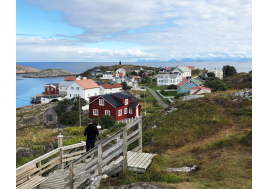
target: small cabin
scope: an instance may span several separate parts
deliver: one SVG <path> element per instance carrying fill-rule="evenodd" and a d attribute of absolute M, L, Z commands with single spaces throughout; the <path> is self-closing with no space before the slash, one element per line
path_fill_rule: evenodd
<path fill-rule="evenodd" d="M 43 114 L 44 125 L 45 124 L 57 124 L 58 120 L 58 117 L 56 112 L 55 112 L 51 107 L 47 109 Z"/>

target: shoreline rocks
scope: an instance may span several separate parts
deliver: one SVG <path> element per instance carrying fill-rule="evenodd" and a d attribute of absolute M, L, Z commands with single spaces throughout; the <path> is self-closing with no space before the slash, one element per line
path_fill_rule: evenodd
<path fill-rule="evenodd" d="M 34 68 L 24 66 L 16 64 L 16 75 L 19 74 L 26 74 L 40 72 L 41 70 Z"/>
<path fill-rule="evenodd" d="M 73 75 L 74 74 L 70 72 L 65 70 L 59 69 L 45 69 L 47 70 L 42 70 L 42 71 L 31 74 L 24 76 L 21 77 L 28 78 L 40 78 L 57 77 L 61 77 Z"/>

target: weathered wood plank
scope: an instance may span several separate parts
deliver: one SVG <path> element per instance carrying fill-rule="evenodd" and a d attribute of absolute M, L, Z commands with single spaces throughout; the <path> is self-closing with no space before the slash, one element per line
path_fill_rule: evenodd
<path fill-rule="evenodd" d="M 135 152 L 134 153 L 134 154 L 130 159 L 128 163 L 129 163 L 128 166 L 132 165 L 130 164 L 132 163 L 137 159 L 140 154 Z"/>
<path fill-rule="evenodd" d="M 82 150 L 68 154 L 62 155 L 62 158 L 70 157 L 76 155 L 81 154 L 86 152 L 86 150 Z"/>
<path fill-rule="evenodd" d="M 141 129 L 138 129 L 136 130 L 132 133 L 128 135 L 127 139 L 131 138 L 132 137 L 141 131 L 139 130 Z"/>
<path fill-rule="evenodd" d="M 140 146 L 138 146 L 136 147 L 130 151 L 134 152 L 137 152 L 141 149 Z"/>
<path fill-rule="evenodd" d="M 127 127 L 124 127 L 123 132 L 123 170 L 126 170 L 127 168 L 127 160 L 128 162 L 127 157 L 127 139 L 128 141 L 127 136 Z"/>
<path fill-rule="evenodd" d="M 130 163 L 129 167 L 134 167 L 134 166 L 144 155 L 144 153 L 138 153 L 137 159 L 136 157 L 132 163 Z"/>
<path fill-rule="evenodd" d="M 66 150 L 78 147 L 85 146 L 86 144 L 86 142 L 82 141 L 79 143 L 70 145 L 61 147 L 63 149 L 61 150 Z"/>
<path fill-rule="evenodd" d="M 41 166 L 41 170 L 42 169 L 46 167 L 51 164 L 52 164 L 57 161 L 60 161 L 60 157 L 55 157 L 57 158 L 54 158 L 48 162 Z"/>
<path fill-rule="evenodd" d="M 129 141 L 128 140 L 127 145 L 129 145 L 140 138 L 139 134 L 138 136 L 137 136 L 133 138 Z"/>
<path fill-rule="evenodd" d="M 141 118 L 140 118 L 136 120 L 127 126 L 126 125 L 127 129 L 127 130 L 131 128 L 140 122 Z"/>
<path fill-rule="evenodd" d="M 103 159 L 102 150 L 102 145 L 101 143 L 98 147 L 98 174 L 101 175 L 102 173 L 102 164 L 103 166 L 102 157 Z"/>
<path fill-rule="evenodd" d="M 114 145 L 107 150 L 103 152 L 103 157 L 105 157 L 110 153 L 118 148 L 123 145 L 123 141 L 122 141 L 120 142 L 119 142 Z"/>
<path fill-rule="evenodd" d="M 45 172 L 54 167 L 62 161 L 57 161 L 53 164 L 52 164 L 48 167 L 42 170 L 40 173 L 41 174 Z"/>

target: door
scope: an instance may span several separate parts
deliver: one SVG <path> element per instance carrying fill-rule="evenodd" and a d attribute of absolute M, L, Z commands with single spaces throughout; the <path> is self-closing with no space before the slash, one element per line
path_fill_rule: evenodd
<path fill-rule="evenodd" d="M 138 108 L 136 108 L 136 117 L 140 116 L 138 114 Z"/>

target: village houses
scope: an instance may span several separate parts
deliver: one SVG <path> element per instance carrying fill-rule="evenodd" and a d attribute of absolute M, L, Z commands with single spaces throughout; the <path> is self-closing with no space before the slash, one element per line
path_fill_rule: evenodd
<path fill-rule="evenodd" d="M 141 67 L 134 67 L 133 66 L 132 71 L 135 71 L 138 75 L 139 72 L 145 70 Z"/>
<path fill-rule="evenodd" d="M 100 78 L 100 79 L 104 79 L 105 81 L 105 79 L 109 80 L 113 79 L 113 75 L 114 73 L 110 71 L 106 71 L 108 72 L 103 72 L 103 76 L 101 77 Z"/>
<path fill-rule="evenodd" d="M 108 94 L 115 93 L 123 91 L 122 86 L 121 84 L 117 83 L 110 83 L 112 84 L 108 84 L 100 85 L 100 90 L 99 94 L 101 95 L 104 94 Z"/>
<path fill-rule="evenodd" d="M 70 85 L 68 86 L 67 91 L 67 98 L 70 99 L 74 97 L 78 97 L 80 94 L 80 97 L 86 99 L 84 100 L 88 101 L 88 97 L 93 96 L 99 95 L 99 91 L 100 89 L 99 85 L 95 83 L 92 79 L 84 79 L 80 80 L 77 80 Z"/>
<path fill-rule="evenodd" d="M 161 73 L 157 75 L 157 86 L 161 86 L 174 84 L 175 85 L 181 81 L 182 79 L 182 77 L 180 73 L 170 73 L 172 74 L 166 73 Z"/>
<path fill-rule="evenodd" d="M 96 118 L 102 115 L 109 115 L 113 116 L 116 121 L 118 121 L 126 119 L 130 119 L 141 116 L 141 106 L 139 103 L 140 100 L 133 95 L 127 91 L 123 91 L 123 92 L 108 94 L 99 95 L 91 97 L 89 97 L 89 118 Z"/>
<path fill-rule="evenodd" d="M 59 83 L 48 83 L 50 84 L 45 84 L 44 87 L 45 91 L 45 95 L 58 95 L 59 93 Z"/>
<path fill-rule="evenodd" d="M 122 76 L 125 76 L 126 74 L 126 70 L 124 68 L 120 68 L 116 70 L 115 73 L 122 73 Z"/>
<path fill-rule="evenodd" d="M 172 72 L 173 73 L 180 73 L 182 77 L 182 79 L 187 79 L 185 78 L 191 77 L 191 69 L 186 66 L 180 66 L 182 67 L 179 66 L 175 68 Z"/>
<path fill-rule="evenodd" d="M 187 78 L 189 79 L 185 79 L 181 81 L 181 82 L 177 84 L 177 93 L 184 93 L 191 94 L 191 89 L 193 93 L 197 92 L 192 90 L 196 90 L 194 89 L 200 90 L 198 89 L 203 90 L 199 93 L 202 93 L 203 91 L 210 92 L 211 92 L 211 88 L 210 91 L 207 89 L 209 88 L 205 88 L 204 89 L 203 84 L 199 79 L 195 78 Z M 195 88 L 199 86 L 200 88 Z M 201 88 L 202 86 L 203 88 Z"/>
<path fill-rule="evenodd" d="M 211 72 L 215 74 L 215 78 L 216 77 L 220 79 L 223 79 L 223 70 L 222 69 L 218 69 L 214 68 L 216 69 L 209 69 L 207 73 L 210 73 Z"/>

